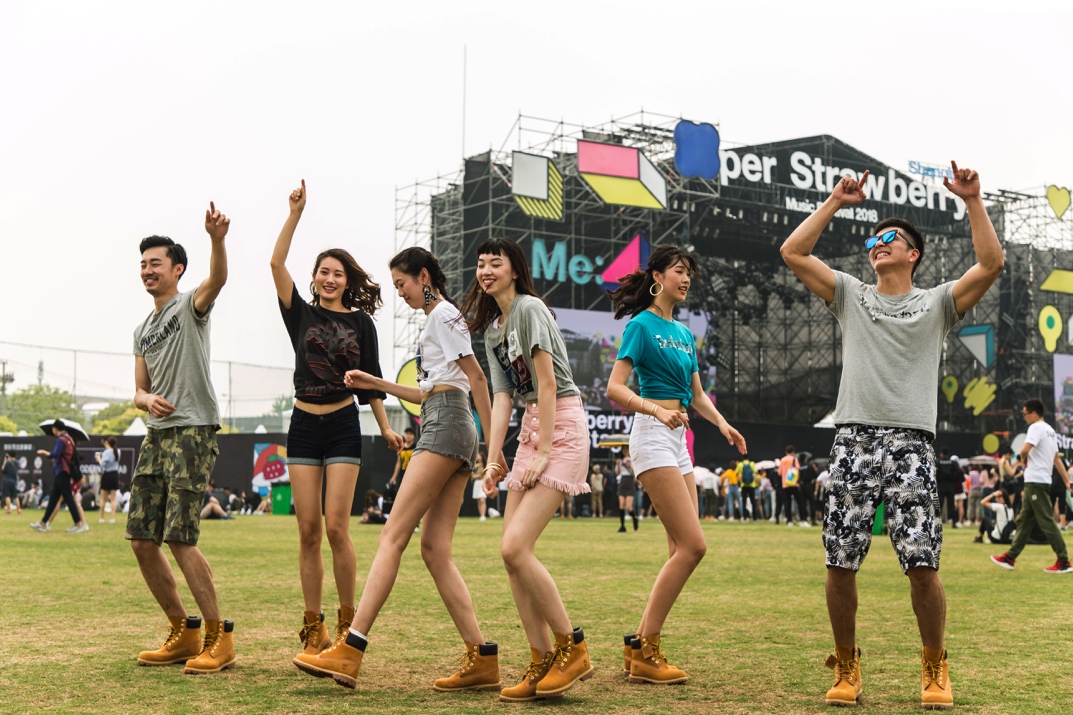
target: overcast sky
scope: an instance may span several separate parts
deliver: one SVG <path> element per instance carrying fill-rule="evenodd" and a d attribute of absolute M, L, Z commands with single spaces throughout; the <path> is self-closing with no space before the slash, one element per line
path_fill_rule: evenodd
<path fill-rule="evenodd" d="M 212 358 L 284 366 L 294 364 L 268 270 L 268 255 L 287 212 L 287 194 L 305 177 L 310 197 L 288 264 L 303 289 L 316 252 L 332 245 L 347 248 L 386 286 L 394 239 L 396 187 L 457 170 L 462 159 L 463 46 L 468 48 L 465 153 L 500 147 L 519 113 L 589 125 L 642 110 L 720 124 L 724 142 L 757 143 L 828 133 L 903 171 L 910 160 L 958 163 L 979 170 L 985 190 L 1073 185 L 1071 3 L 1007 2 L 998 13 L 980 10 L 981 3 L 856 3 L 850 4 L 673 2 L 377 3 L 333 2 L 60 2 L 5 0 L 0 4 L 0 60 L 5 68 L 0 126 L 0 340 L 129 353 L 133 329 L 153 308 L 138 278 L 138 240 L 152 233 L 168 234 L 188 247 L 191 263 L 180 288 L 190 289 L 207 275 L 209 242 L 201 223 L 209 199 L 233 219 L 227 243 L 231 275 L 214 311 Z M 101 368 L 94 376 L 98 392 L 133 393 L 133 374 Z M 393 372 L 391 292 L 384 291 L 389 305 L 378 318 L 385 374 Z M 0 343 L 0 359 L 18 352 Z M 18 385 L 37 377 L 20 370 Z"/>

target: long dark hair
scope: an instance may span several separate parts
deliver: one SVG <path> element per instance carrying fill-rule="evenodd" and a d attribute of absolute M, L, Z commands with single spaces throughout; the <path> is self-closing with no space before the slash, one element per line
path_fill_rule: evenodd
<path fill-rule="evenodd" d="M 504 238 L 492 238 L 484 241 L 476 249 L 476 256 L 487 254 L 505 257 L 510 263 L 515 276 L 515 289 L 518 294 L 529 295 L 544 301 L 542 295 L 535 289 L 528 264 L 523 251 L 517 242 Z M 497 318 L 501 315 L 501 311 L 495 299 L 487 295 L 481 288 L 476 276 L 464 299 L 461 311 L 467 320 L 469 330 L 474 333 L 481 333 Z"/>
<path fill-rule="evenodd" d="M 650 293 L 654 283 L 653 272 L 664 273 L 681 261 L 685 264 L 691 275 L 697 273 L 698 263 L 695 255 L 684 248 L 673 244 L 665 244 L 654 249 L 649 257 L 647 270 L 638 269 L 620 279 L 618 289 L 607 291 L 615 309 L 614 319 L 620 319 L 626 315 L 633 317 L 650 307 L 656 298 Z"/>
<path fill-rule="evenodd" d="M 104 439 L 105 444 L 110 448 L 113 453 L 114 458 L 118 461 L 119 457 L 118 446 L 118 440 L 115 436 L 111 436 Z"/>
<path fill-rule="evenodd" d="M 373 282 L 370 275 L 362 269 L 348 251 L 338 248 L 333 248 L 321 252 L 317 257 L 313 271 L 315 276 L 325 258 L 333 258 L 341 262 L 344 268 L 347 284 L 341 300 L 343 307 L 349 310 L 357 309 L 371 316 L 383 305 L 379 284 Z M 311 281 L 310 289 L 313 296 L 309 304 L 316 306 L 320 306 L 320 298 L 315 289 L 315 283 Z"/>
<path fill-rule="evenodd" d="M 389 262 L 389 269 L 398 271 L 412 277 L 417 278 L 423 268 L 427 271 L 432 287 L 446 300 L 453 305 L 458 306 L 448 295 L 446 289 L 446 277 L 436 257 L 429 251 L 420 247 L 412 247 L 403 250 L 394 256 Z"/>

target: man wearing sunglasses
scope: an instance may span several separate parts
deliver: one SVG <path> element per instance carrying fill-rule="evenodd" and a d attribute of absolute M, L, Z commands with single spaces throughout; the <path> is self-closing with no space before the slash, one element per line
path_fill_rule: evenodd
<path fill-rule="evenodd" d="M 911 587 L 911 597 L 922 641 L 922 706 L 926 709 L 949 709 L 953 703 L 944 640 L 946 609 L 945 592 L 938 573 L 943 527 L 937 509 L 934 448 L 940 356 L 945 336 L 987 292 L 1005 265 L 1001 247 L 982 200 L 978 175 L 951 162 L 954 177 L 944 179 L 944 187 L 965 202 L 977 262 L 957 280 L 928 289 L 913 286 L 913 276 L 925 254 L 924 238 L 910 222 L 895 217 L 881 220 L 864 246 L 877 279 L 873 285 L 832 269 L 812 253 L 825 228 L 840 209 L 861 204 L 867 197 L 864 191 L 867 170 L 859 178 L 843 177 L 828 199 L 796 228 L 780 249 L 785 262 L 810 291 L 823 299 L 840 324 L 843 336 L 843 366 L 834 418 L 839 428 L 832 448 L 823 531 L 827 567 L 826 596 L 836 651 L 826 662 L 835 672 L 835 684 L 827 693 L 828 705 L 855 705 L 861 694 L 860 652 L 854 633 L 857 604 L 856 574 L 868 550 L 877 504 L 885 502 L 891 540 Z"/>

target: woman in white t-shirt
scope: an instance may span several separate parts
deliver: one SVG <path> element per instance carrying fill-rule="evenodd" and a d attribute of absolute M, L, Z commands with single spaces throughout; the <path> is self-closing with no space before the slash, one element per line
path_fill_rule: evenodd
<path fill-rule="evenodd" d="M 466 645 L 460 671 L 434 682 L 433 689 L 442 692 L 499 689 L 500 683 L 496 643 L 486 642 L 477 621 L 468 589 L 452 559 L 452 539 L 467 485 L 477 463 L 479 437 L 469 401 L 471 392 L 482 426 L 490 423 L 491 405 L 485 376 L 474 355 L 467 324 L 446 294 L 446 278 L 436 258 L 424 248 L 414 247 L 400 252 L 389 263 L 393 285 L 408 307 L 425 312 L 426 323 L 419 340 L 417 359 L 419 387 L 400 385 L 359 370 L 347 371 L 344 381 L 348 387 L 386 392 L 406 401 L 421 404 L 421 431 L 391 513 L 384 527 L 348 636 L 324 653 L 296 658 L 297 667 L 318 677 L 332 677 L 341 685 L 354 688 L 369 632 L 394 585 L 403 553 L 422 519 L 421 553 L 446 607 Z"/>

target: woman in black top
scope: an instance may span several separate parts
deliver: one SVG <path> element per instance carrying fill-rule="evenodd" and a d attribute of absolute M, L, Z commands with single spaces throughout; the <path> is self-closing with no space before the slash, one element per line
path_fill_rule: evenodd
<path fill-rule="evenodd" d="M 305 605 L 303 627 L 299 634 L 306 654 L 317 654 L 333 641 L 323 623 L 322 602 L 323 562 L 321 555 L 322 528 L 326 530 L 333 556 L 333 568 L 340 605 L 334 638 L 345 637 L 354 614 L 356 558 L 349 530 L 351 510 L 361 459 L 361 435 L 355 396 L 360 404 L 370 404 L 382 435 L 397 452 L 403 441 L 388 425 L 382 392 L 348 388 L 343 384 L 346 370 L 359 369 L 380 376 L 377 336 L 371 315 L 381 306 L 380 289 L 344 249 L 328 249 L 317 257 L 310 286 L 312 301 L 305 304 L 285 264 L 293 235 L 306 203 L 305 181 L 289 195 L 290 213 L 278 238 L 271 259 L 271 269 L 283 318 L 295 352 L 295 405 L 288 434 L 288 465 L 300 537 L 299 567 Z M 324 527 L 321 518 L 321 472 L 325 472 Z"/>

